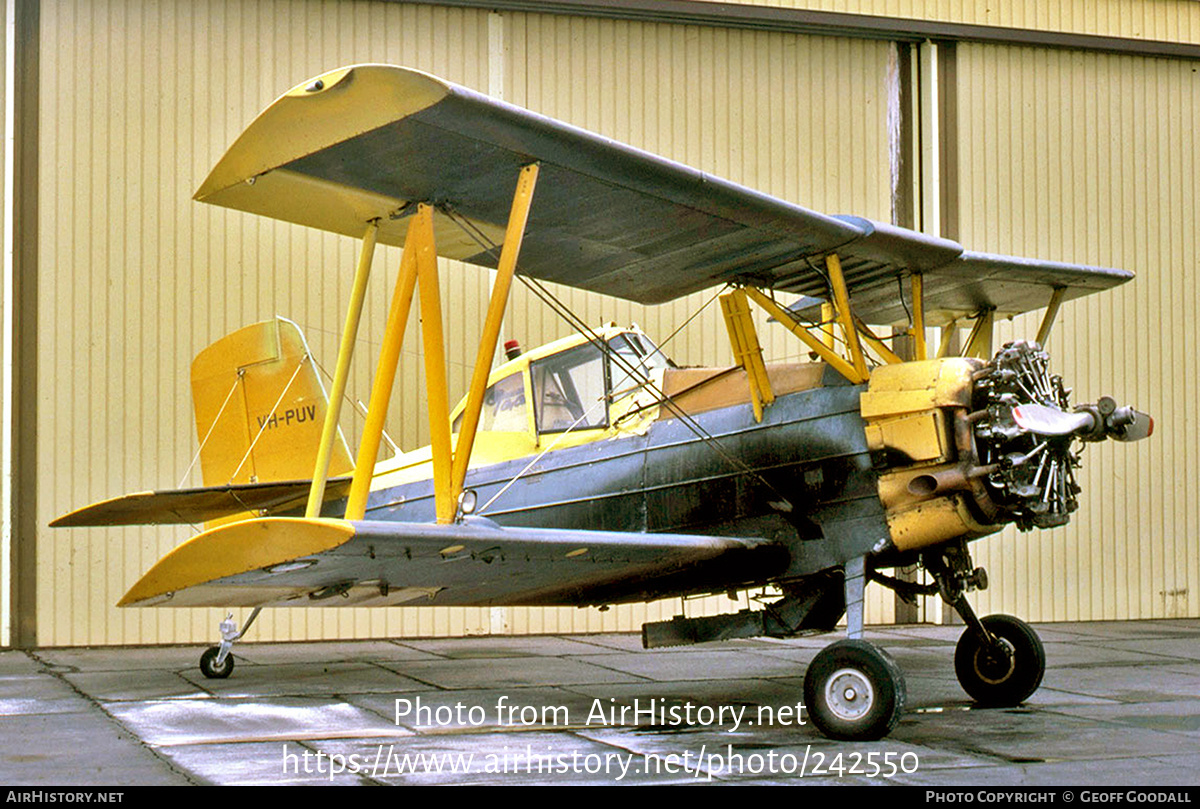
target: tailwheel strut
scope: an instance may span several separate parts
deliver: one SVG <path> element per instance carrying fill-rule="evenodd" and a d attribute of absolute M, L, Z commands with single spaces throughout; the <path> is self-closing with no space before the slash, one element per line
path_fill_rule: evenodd
<path fill-rule="evenodd" d="M 201 656 L 199 665 L 203 675 L 210 679 L 226 679 L 232 674 L 234 667 L 234 659 L 231 653 L 233 643 L 242 638 L 249 629 L 261 611 L 262 607 L 255 607 L 240 631 L 230 612 L 218 627 L 223 638 L 219 646 L 209 647 Z"/>

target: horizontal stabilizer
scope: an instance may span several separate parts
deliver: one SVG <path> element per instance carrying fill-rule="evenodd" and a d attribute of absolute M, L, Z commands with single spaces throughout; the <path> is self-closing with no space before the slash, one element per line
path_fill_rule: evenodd
<path fill-rule="evenodd" d="M 781 545 L 761 539 L 505 527 L 480 517 L 449 525 L 320 519 L 265 518 L 224 525 L 197 535 L 161 559 L 124 597 L 119 606 L 392 606 L 415 602 L 439 605 L 585 605 L 647 600 L 677 593 L 725 591 L 740 581 L 761 580 L 785 571 L 789 555 Z"/>
<path fill-rule="evenodd" d="M 169 524 L 195 524 L 249 512 L 279 512 L 303 506 L 309 494 L 311 481 L 299 480 L 135 493 L 93 504 L 62 516 L 50 523 L 50 527 L 71 527 Z M 329 481 L 325 494 L 325 502 L 347 496 L 349 485 L 348 477 Z"/>

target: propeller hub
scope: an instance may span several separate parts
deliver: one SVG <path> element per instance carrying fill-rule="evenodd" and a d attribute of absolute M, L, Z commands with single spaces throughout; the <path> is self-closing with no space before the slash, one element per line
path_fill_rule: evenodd
<path fill-rule="evenodd" d="M 1049 356 L 1036 342 L 1018 341 L 1006 344 L 985 367 L 976 372 L 972 406 L 976 409 L 968 419 L 973 426 L 978 463 L 991 470 L 984 481 L 989 494 L 1004 516 L 1024 530 L 1064 525 L 1078 506 L 1076 496 L 1081 492 L 1075 477 L 1084 443 L 1111 439 L 1128 442 L 1148 437 L 1153 431 L 1153 418 L 1130 407 L 1119 407 L 1112 397 L 1102 397 L 1094 404 L 1070 405 L 1070 390 L 1064 386 L 1061 376 L 1049 374 Z"/>
<path fill-rule="evenodd" d="M 992 497 L 1003 513 L 1023 529 L 1064 525 L 1078 506 L 1076 495 L 1080 492 L 1073 470 L 1079 466 L 1079 451 L 1074 446 L 1081 432 L 1093 429 L 1095 420 L 1090 412 L 1073 412 L 1062 378 L 1049 372 L 1049 356 L 1037 343 L 1021 341 L 1006 344 L 977 375 L 974 406 L 987 414 L 974 422 L 974 435 L 980 465 L 996 464 L 995 470 L 984 480 Z"/>

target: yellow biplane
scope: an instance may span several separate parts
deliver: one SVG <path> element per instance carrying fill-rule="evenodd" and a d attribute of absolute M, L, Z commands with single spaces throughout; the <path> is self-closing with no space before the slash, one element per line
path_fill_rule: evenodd
<path fill-rule="evenodd" d="M 1029 625 L 1009 616 L 976 617 L 964 595 L 987 581 L 971 561 L 967 543 L 1015 522 L 1022 530 L 1067 523 L 1079 492 L 1074 475 L 1083 441 L 1142 439 L 1153 430 L 1150 417 L 1108 399 L 1074 406 L 1042 349 L 1061 303 L 1130 280 L 1125 271 L 968 252 L 955 242 L 860 218 L 816 213 L 406 68 L 361 64 L 333 71 L 284 93 L 241 134 L 195 195 L 199 200 L 362 239 L 333 385 L 327 396 L 299 328 L 283 319 L 244 328 L 202 351 L 191 369 L 204 488 L 129 495 L 65 515 L 55 525 L 209 522 L 208 530 L 176 547 L 130 588 L 120 605 L 253 607 L 245 628 L 223 621 L 221 642 L 200 661 L 207 677 L 229 676 L 235 660 L 229 651 L 262 607 L 381 605 L 566 605 L 593 606 L 773 586 L 778 594 L 764 609 L 646 624 L 646 647 L 761 635 L 781 637 L 832 630 L 845 614 L 848 637 L 823 649 L 807 669 L 804 698 L 817 728 L 834 738 L 875 739 L 891 731 L 905 704 L 904 678 L 886 652 L 862 640 L 864 585 L 878 581 L 908 599 L 939 594 L 967 623 L 954 659 L 964 689 L 982 704 L 1016 705 L 1038 688 L 1045 664 L 1041 643 Z M 719 285 L 735 368 L 679 368 L 638 328 L 578 326 L 577 335 L 492 365 L 512 279 L 522 278 L 552 306 L 563 308 L 540 282 L 553 282 L 651 304 Z M 437 255 L 497 270 L 469 392 L 453 411 L 448 403 L 437 271 Z M 360 446 L 352 456 L 337 427 L 374 248 L 381 241 L 404 248 Z M 379 462 L 379 448 L 402 340 L 415 296 L 420 314 L 432 446 Z M 767 365 L 759 347 L 751 307 L 759 307 L 803 342 L 813 362 Z M 993 320 L 1040 308 L 1048 310 L 1035 340 L 991 347 Z M 927 328 L 974 324 L 963 352 L 926 345 Z M 911 335 L 913 361 L 904 361 L 865 324 L 900 325 Z M 924 567 L 933 583 L 914 583 L 883 572 L 908 564 Z M 781 294 L 804 296 L 792 307 L 777 301 Z"/>

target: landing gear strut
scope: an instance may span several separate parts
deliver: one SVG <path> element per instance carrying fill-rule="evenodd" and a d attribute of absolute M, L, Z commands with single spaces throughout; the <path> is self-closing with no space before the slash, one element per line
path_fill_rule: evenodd
<path fill-rule="evenodd" d="M 1006 615 L 977 616 L 964 596 L 969 589 L 986 589 L 987 578 L 981 568 L 971 569 L 969 556 L 964 546 L 948 549 L 926 558 L 925 565 L 937 582 L 943 600 L 957 611 L 967 626 L 956 647 L 955 658 L 956 675 L 963 689 L 982 706 L 1009 707 L 1020 704 L 1037 690 L 1045 672 L 1045 653 L 1041 642 L 1033 628 L 1020 619 Z"/>
<path fill-rule="evenodd" d="M 234 667 L 234 659 L 231 653 L 233 643 L 243 637 L 261 611 L 261 607 L 255 607 L 240 632 L 230 612 L 218 627 L 223 638 L 219 646 L 209 647 L 201 656 L 199 664 L 202 674 L 209 679 L 226 679 L 232 674 Z"/>
<path fill-rule="evenodd" d="M 845 563 L 845 595 L 848 638 L 823 648 L 808 666 L 804 686 L 805 705 L 814 724 L 824 735 L 833 739 L 859 741 L 876 740 L 888 734 L 898 722 L 906 701 L 906 687 L 903 675 L 894 660 L 882 649 L 861 639 L 863 627 L 863 595 L 866 581 L 865 559 L 861 557 Z"/>

